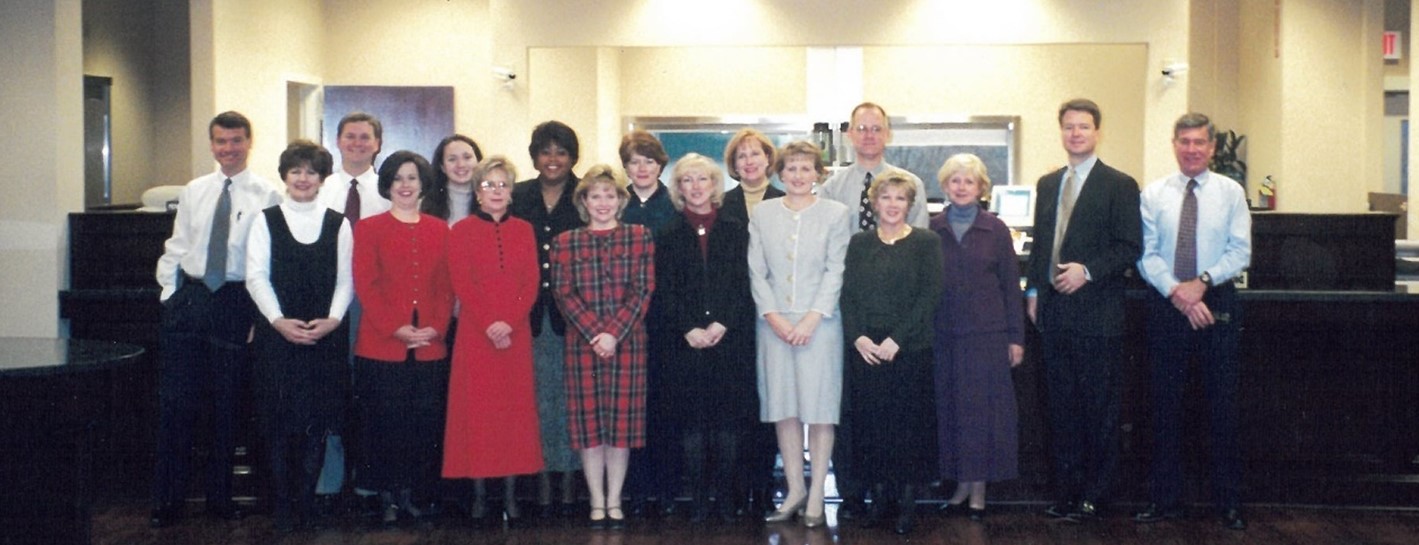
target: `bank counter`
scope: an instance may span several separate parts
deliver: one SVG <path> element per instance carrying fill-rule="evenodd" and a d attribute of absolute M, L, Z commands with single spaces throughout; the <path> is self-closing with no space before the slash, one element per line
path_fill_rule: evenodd
<path fill-rule="evenodd" d="M 1395 285 L 1394 214 L 1291 214 L 1253 213 L 1253 260 L 1240 293 L 1244 317 L 1241 345 L 1241 437 L 1245 466 L 1243 497 L 1245 502 L 1419 507 L 1419 292 Z M 1146 321 L 1152 288 L 1133 275 L 1128 293 L 1121 431 L 1123 453 L 1117 495 L 1119 500 L 1146 502 L 1147 465 L 1151 452 Z M 1046 390 L 1038 333 L 1030 330 L 1025 363 L 1015 373 L 1021 416 L 1022 480 L 997 488 L 1014 499 L 1031 500 L 1050 497 Z M 1189 477 L 1185 500 L 1208 505 L 1210 496 L 1203 392 L 1192 362 L 1186 399 L 1185 462 Z"/>

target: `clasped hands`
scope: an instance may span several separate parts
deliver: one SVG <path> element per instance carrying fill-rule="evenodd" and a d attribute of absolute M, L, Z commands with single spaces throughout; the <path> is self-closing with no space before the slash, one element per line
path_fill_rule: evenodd
<path fill-rule="evenodd" d="M 590 340 L 590 344 L 595 355 L 602 358 L 610 358 L 616 355 L 617 338 L 609 333 L 604 332 L 598 334 Z"/>
<path fill-rule="evenodd" d="M 405 344 L 406 348 L 413 349 L 428 346 L 439 337 L 439 333 L 431 327 L 427 327 L 417 328 L 412 325 L 403 325 L 394 332 L 394 337 Z"/>
<path fill-rule="evenodd" d="M 282 335 L 288 342 L 301 345 L 313 345 L 340 325 L 341 320 L 334 318 L 321 318 L 305 321 L 282 317 L 271 322 L 272 327 Z"/>
<path fill-rule="evenodd" d="M 1214 324 L 1215 320 L 1213 315 L 1202 299 L 1208 287 L 1199 279 L 1194 279 L 1185 282 L 1181 282 L 1172 288 L 1169 298 L 1174 307 L 1187 317 L 1192 329 L 1197 330 L 1203 329 Z"/>
<path fill-rule="evenodd" d="M 683 336 L 691 348 L 702 349 L 714 347 L 718 344 L 727 330 L 728 329 L 717 321 L 704 328 L 693 328 Z"/>
<path fill-rule="evenodd" d="M 882 343 L 875 343 L 865 336 L 859 336 L 854 342 L 854 346 L 857 350 L 865 362 L 871 365 L 877 365 L 894 360 L 900 348 L 896 342 L 889 337 L 883 340 Z"/>
<path fill-rule="evenodd" d="M 778 312 L 769 312 L 763 316 L 778 338 L 792 346 L 806 346 L 823 318 L 821 313 L 814 311 L 809 311 L 796 323 L 791 323 Z"/>
<path fill-rule="evenodd" d="M 493 344 L 495 348 L 501 350 L 510 347 L 511 343 L 511 339 L 512 327 L 504 321 L 495 321 L 485 330 L 485 334 Z"/>

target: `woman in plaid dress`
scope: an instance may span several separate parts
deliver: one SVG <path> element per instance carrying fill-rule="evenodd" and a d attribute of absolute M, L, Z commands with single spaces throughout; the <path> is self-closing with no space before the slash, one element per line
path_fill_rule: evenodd
<path fill-rule="evenodd" d="M 575 188 L 572 199 L 587 227 L 560 234 L 554 241 L 551 257 L 555 298 L 569 325 L 565 353 L 570 435 L 573 449 L 579 450 L 590 495 L 592 526 L 622 526 L 625 517 L 621 504 L 621 490 L 627 470 L 630 449 L 644 447 L 647 343 L 644 318 L 654 286 L 653 242 L 650 231 L 641 226 L 620 224 L 619 218 L 629 199 L 626 176 L 606 164 L 592 167 Z"/>

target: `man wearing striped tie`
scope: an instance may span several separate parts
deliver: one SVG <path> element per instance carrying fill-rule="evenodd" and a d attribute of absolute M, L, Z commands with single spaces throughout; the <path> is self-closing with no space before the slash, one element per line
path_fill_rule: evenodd
<path fill-rule="evenodd" d="M 1239 343 L 1242 316 L 1233 281 L 1249 264 L 1251 249 L 1251 221 L 1243 187 L 1236 181 L 1208 169 L 1215 145 L 1215 129 L 1206 115 L 1190 112 L 1175 122 L 1173 145 L 1180 171 L 1149 184 L 1140 198 L 1145 251 L 1137 266 L 1145 280 L 1157 291 L 1149 299 L 1148 324 L 1153 437 L 1154 441 L 1150 485 L 1151 505 L 1134 516 L 1136 522 L 1148 523 L 1182 516 L 1182 470 L 1181 451 L 1183 387 L 1187 382 L 1187 360 L 1196 356 L 1205 396 L 1211 452 L 1213 498 L 1223 526 L 1239 531 L 1247 527 L 1240 510 L 1241 463 L 1238 436 Z"/>

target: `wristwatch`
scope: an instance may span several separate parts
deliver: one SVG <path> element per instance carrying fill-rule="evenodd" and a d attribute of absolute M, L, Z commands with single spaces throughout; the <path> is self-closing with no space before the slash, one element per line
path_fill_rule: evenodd
<path fill-rule="evenodd" d="M 1204 271 L 1198 278 L 1208 287 L 1213 287 L 1213 280 L 1209 272 Z"/>

